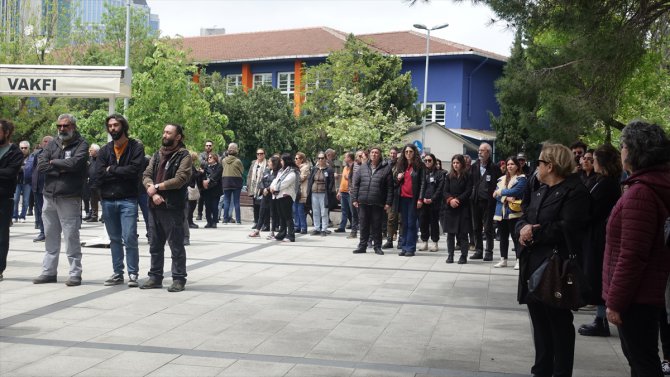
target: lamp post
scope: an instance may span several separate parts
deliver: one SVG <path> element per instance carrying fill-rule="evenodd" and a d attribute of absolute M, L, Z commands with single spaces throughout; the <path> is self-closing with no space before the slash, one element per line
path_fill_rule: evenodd
<path fill-rule="evenodd" d="M 130 44 L 130 32 L 131 12 L 132 0 L 127 0 L 126 19 L 126 28 L 125 33 L 126 31 L 125 39 L 126 43 L 125 44 L 125 56 L 124 63 L 128 70 L 129 68 Z M 124 102 L 124 115 L 126 117 L 129 104 L 129 99 L 125 97 Z"/>
<path fill-rule="evenodd" d="M 422 24 L 414 24 L 413 27 L 419 29 L 427 31 L 426 44 L 426 59 L 424 80 L 424 84 L 423 103 L 422 110 L 425 114 L 427 108 L 428 80 L 429 57 L 430 45 L 430 32 L 434 30 L 438 30 L 449 26 L 449 24 L 444 24 L 436 26 L 429 28 Z M 422 124 L 422 140 L 421 138 L 422 147 L 425 148 L 425 134 L 426 122 L 424 117 Z"/>

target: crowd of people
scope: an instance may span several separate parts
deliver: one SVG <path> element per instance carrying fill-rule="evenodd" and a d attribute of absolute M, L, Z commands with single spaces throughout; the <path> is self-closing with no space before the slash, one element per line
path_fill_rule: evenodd
<path fill-rule="evenodd" d="M 532 372 L 536 376 L 570 376 L 573 370 L 575 335 L 572 310 L 553 307 L 529 295 L 528 279 L 552 254 L 578 258 L 590 290 L 585 302 L 596 307 L 595 321 L 581 326 L 577 333 L 586 336 L 610 336 L 610 323 L 617 326 L 623 350 L 634 376 L 670 375 L 670 362 L 658 358 L 658 334 L 670 350 L 670 335 L 664 299 L 670 270 L 670 254 L 662 231 L 670 209 L 670 141 L 660 126 L 639 121 L 630 123 L 622 132 L 620 151 L 608 144 L 591 150 L 581 141 L 568 146 L 545 143 L 533 170 L 522 152 L 495 163 L 489 143 L 480 144 L 475 162 L 468 155 L 456 154 L 446 164 L 431 153 L 422 154 L 413 143 L 385 152 L 376 146 L 345 153 L 341 162 L 332 148 L 316 154 L 312 162 L 304 152 L 268 154 L 260 147 L 246 174 L 237 143 L 230 143 L 221 155 L 214 152 L 214 143 L 209 139 L 200 154 L 186 150 L 184 129 L 175 123 L 165 125 L 161 147 L 151 156 L 146 156 L 142 142 L 129 137 L 130 124 L 121 115 L 110 115 L 104 122 L 111 141 L 101 147 L 89 144 L 77 131 L 75 117 L 66 113 L 57 118 L 58 136 L 45 138 L 32 154 L 28 141 L 12 144 L 13 123 L 0 119 L 0 281 L 6 267 L 11 222 L 24 222 L 32 195 L 38 242 L 44 241 L 45 249 L 42 271 L 33 284 L 55 283 L 62 236 L 69 265 L 68 286 L 80 286 L 82 269 L 79 231 L 82 221 L 103 221 L 110 241 L 113 273 L 104 285 L 124 284 L 143 289 L 162 288 L 165 243 L 171 248 L 172 293 L 186 289 L 186 246 L 190 244 L 190 229 L 200 227 L 194 220 L 205 220 L 204 228 L 213 229 L 221 223 L 241 223 L 241 196 L 244 191 L 253 205 L 252 239 L 265 232 L 269 241 L 296 242 L 296 234 L 324 237 L 349 230 L 347 238 L 357 241 L 353 254 L 364 254 L 370 249 L 380 256 L 396 245 L 399 256 L 412 257 L 419 251 L 439 252 L 440 238 L 446 236 L 446 263 L 468 264 L 468 260 L 493 261 L 494 241 L 499 240 L 500 259 L 492 267 L 507 268 L 511 245 L 515 255 L 514 268 L 519 270 L 518 300 L 529 309 L 536 354 Z M 140 283 L 137 223 L 140 209 L 146 225 L 151 261 L 147 279 Z M 338 224 L 331 223 L 331 212 L 340 205 L 340 217 Z M 82 217 L 82 198 L 87 205 Z"/>

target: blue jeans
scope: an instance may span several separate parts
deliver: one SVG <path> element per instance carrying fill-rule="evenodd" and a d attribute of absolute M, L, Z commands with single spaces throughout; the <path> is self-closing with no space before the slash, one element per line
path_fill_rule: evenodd
<path fill-rule="evenodd" d="M 296 230 L 299 231 L 307 230 L 306 216 L 305 209 L 305 203 L 294 202 L 293 207 L 294 225 Z"/>
<path fill-rule="evenodd" d="M 18 183 L 14 195 L 14 199 L 13 218 L 16 219 L 20 218 L 25 220 L 27 210 L 29 206 L 29 201 L 31 190 L 31 184 L 22 184 Z M 22 194 L 23 197 L 22 204 L 20 215 L 18 210 L 19 204 L 19 200 Z"/>
<path fill-rule="evenodd" d="M 329 218 L 328 210 L 325 204 L 326 193 L 312 193 L 311 196 L 314 227 L 314 231 L 326 231 L 328 226 Z"/>
<path fill-rule="evenodd" d="M 240 207 L 240 199 L 241 189 L 225 189 L 223 195 L 223 223 L 232 222 L 231 208 L 231 204 L 234 204 L 235 208 L 235 216 L 236 222 L 241 222 Z M 233 203 L 231 203 L 231 198 L 232 200 Z M 218 205 L 221 207 L 221 204 Z"/>
<path fill-rule="evenodd" d="M 346 226 L 348 220 L 351 215 L 350 208 L 350 193 L 340 193 L 341 213 L 341 220 L 339 225 L 339 229 L 345 230 Z"/>
<path fill-rule="evenodd" d="M 139 271 L 139 257 L 137 227 L 138 205 L 137 198 L 128 198 L 124 199 L 112 200 L 102 199 L 102 207 L 105 224 L 106 229 L 111 242 L 110 246 L 111 250 L 114 273 L 123 275 L 124 270 L 124 254 L 123 247 L 125 244 L 126 254 L 126 260 L 128 267 L 128 273 L 137 275 Z"/>
<path fill-rule="evenodd" d="M 400 212 L 402 224 L 402 236 L 403 234 L 401 245 L 402 250 L 406 252 L 416 252 L 417 232 L 417 215 L 416 204 L 412 198 L 400 197 Z"/>

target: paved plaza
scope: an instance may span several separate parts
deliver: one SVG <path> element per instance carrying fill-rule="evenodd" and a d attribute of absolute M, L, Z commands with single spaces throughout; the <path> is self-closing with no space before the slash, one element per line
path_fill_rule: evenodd
<path fill-rule="evenodd" d="M 326 237 L 299 235 L 295 243 L 281 243 L 260 239 L 247 239 L 250 225 L 221 225 L 216 229 L 197 229 L 191 231 L 191 245 L 186 247 L 188 258 L 188 281 L 185 292 L 171 294 L 165 289 L 171 282 L 168 272 L 162 290 L 141 290 L 124 285 L 105 287 L 102 282 L 113 272 L 108 248 L 83 248 L 83 284 L 79 287 L 66 287 L 67 259 L 61 252 L 58 284 L 33 285 L 31 280 L 40 274 L 44 244 L 31 242 L 36 233 L 30 221 L 13 225 L 6 277 L 0 284 L 0 376 L 389 376 L 501 376 L 528 376 L 534 357 L 529 317 L 525 308 L 516 303 L 517 272 L 511 267 L 495 270 L 490 262 L 471 262 L 466 265 L 445 264 L 444 238 L 439 253 L 420 252 L 413 258 L 399 257 L 394 250 L 381 257 L 372 253 L 353 255 L 356 242 L 334 233 Z M 629 372 L 615 328 L 611 338 L 588 338 L 577 335 L 575 376 L 628 376 Z M 145 278 L 150 261 L 143 222 L 139 224 L 141 280 Z M 102 223 L 83 223 L 82 242 L 104 234 Z M 592 321 L 592 312 L 575 313 L 576 325 Z"/>

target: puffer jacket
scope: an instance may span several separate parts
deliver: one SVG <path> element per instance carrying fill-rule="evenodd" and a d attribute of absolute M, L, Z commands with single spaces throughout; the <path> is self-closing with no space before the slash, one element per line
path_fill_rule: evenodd
<path fill-rule="evenodd" d="M 624 311 L 632 304 L 644 304 L 663 307 L 665 287 L 670 273 L 670 252 L 663 242 L 663 227 L 670 210 L 670 166 L 659 166 L 638 171 L 629 177 L 623 184 L 628 187 L 611 212 L 606 231 L 606 241 L 602 277 L 602 295 L 607 307 L 620 312 Z"/>
<path fill-rule="evenodd" d="M 506 199 L 509 197 L 516 199 L 523 199 L 524 194 L 527 181 L 525 175 L 521 174 L 511 178 L 509 186 L 507 188 L 507 178 L 505 174 L 498 179 L 497 189 L 501 191 L 501 196 L 496 197 L 496 207 L 493 219 L 497 221 L 519 218 L 521 217 L 522 213 L 521 211 L 514 211 L 509 207 L 509 203 Z"/>
<path fill-rule="evenodd" d="M 379 206 L 391 205 L 393 202 L 393 183 L 391 175 L 391 165 L 386 161 L 381 161 L 375 170 L 372 170 L 372 166 L 370 161 L 360 165 L 358 172 L 354 176 L 353 190 L 351 193 L 351 199 L 352 203 L 357 202 L 363 204 Z"/>
<path fill-rule="evenodd" d="M 87 164 L 89 157 L 88 149 L 89 145 L 76 130 L 73 137 L 70 142 L 64 144 L 60 138 L 55 138 L 45 146 L 44 151 L 38 158 L 38 171 L 45 174 L 45 182 L 43 190 L 43 195 L 47 197 L 73 197 L 82 196 L 83 189 L 87 178 Z"/>

